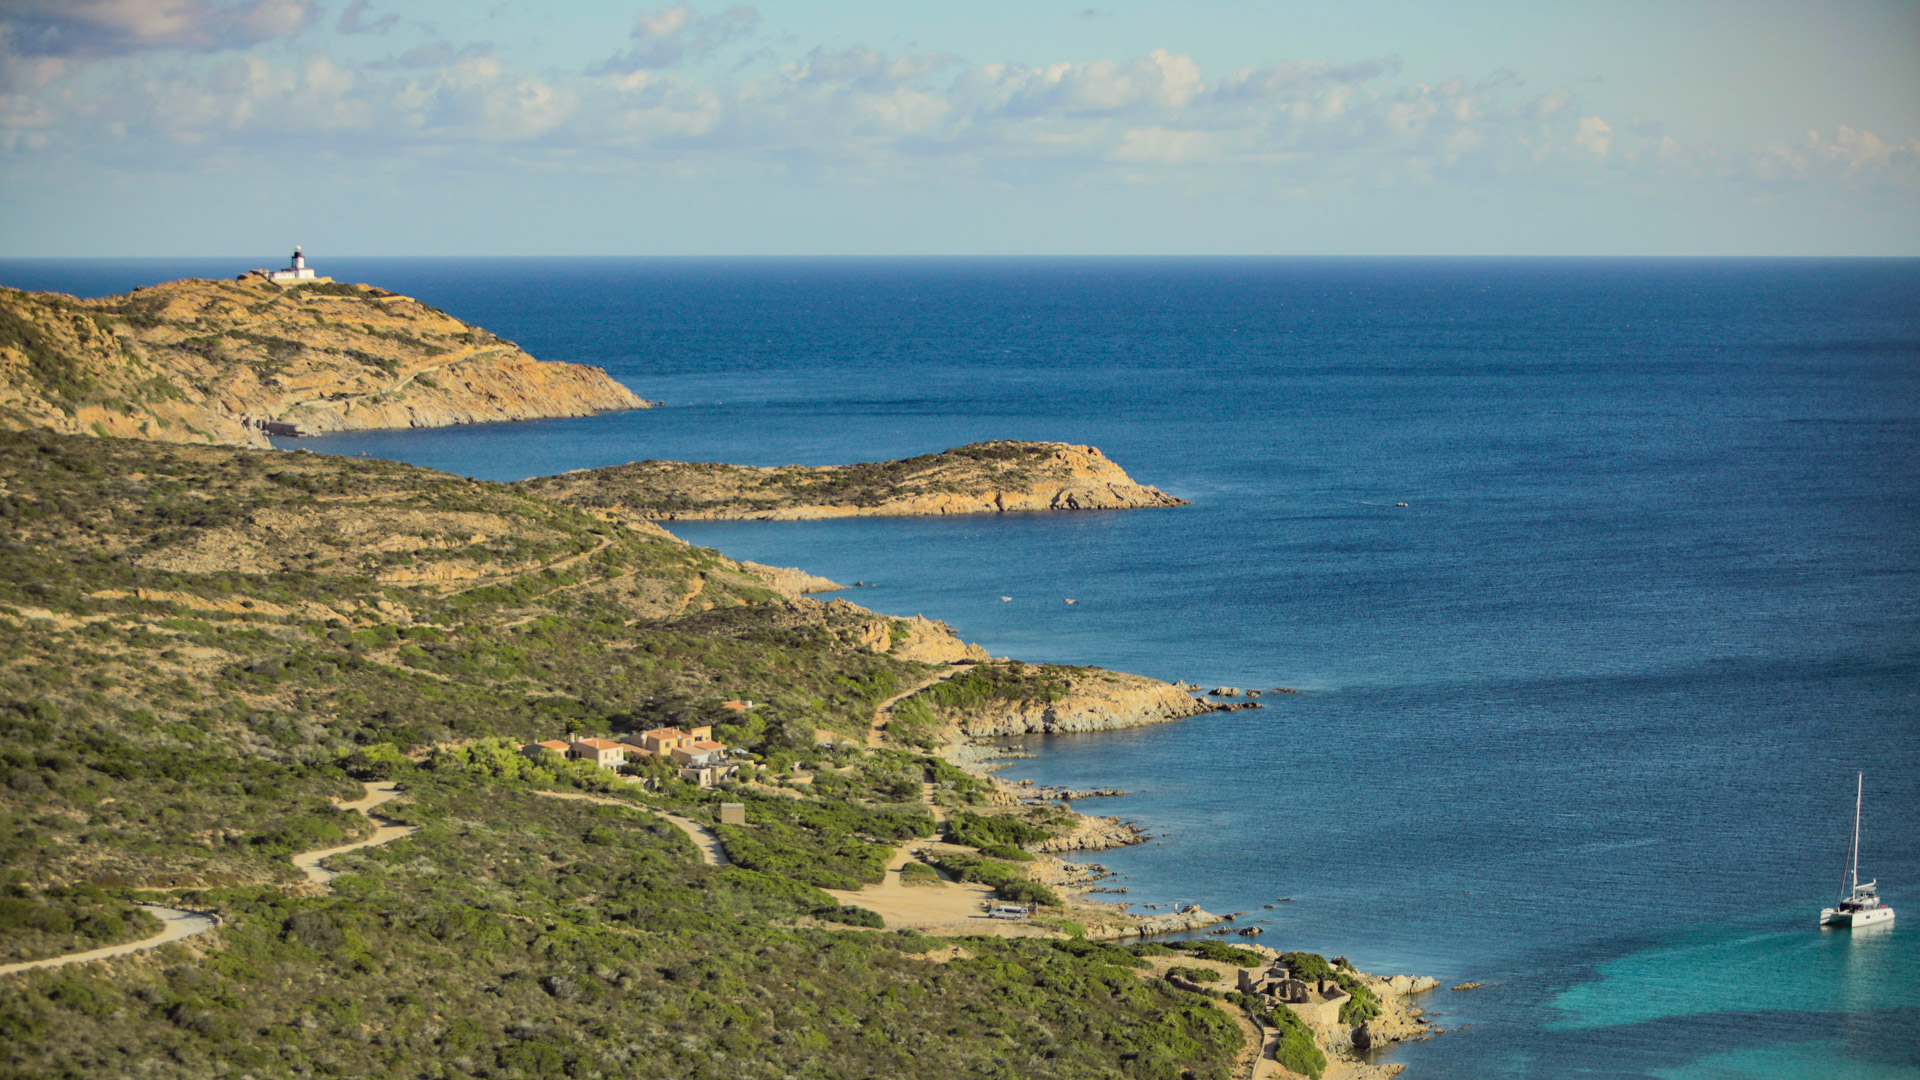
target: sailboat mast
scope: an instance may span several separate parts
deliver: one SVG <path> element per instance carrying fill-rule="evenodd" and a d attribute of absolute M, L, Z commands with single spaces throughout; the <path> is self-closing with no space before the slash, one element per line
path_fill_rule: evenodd
<path fill-rule="evenodd" d="M 1850 865 L 1851 881 L 1854 893 L 1858 891 L 1857 873 L 1861 807 L 1861 800 L 1863 792 L 1863 772 L 1857 774 L 1856 813 L 1853 831 Z"/>

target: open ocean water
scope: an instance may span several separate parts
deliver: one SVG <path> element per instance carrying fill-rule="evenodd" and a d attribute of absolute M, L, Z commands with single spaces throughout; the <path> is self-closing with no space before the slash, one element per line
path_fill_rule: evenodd
<path fill-rule="evenodd" d="M 1196 504 L 1172 510 L 963 518 L 680 524 L 674 532 L 732 555 L 874 584 L 849 596 L 880 611 L 941 617 L 997 655 L 1102 665 L 1173 679 L 1303 692 L 1262 697 L 1266 708 L 1102 735 L 1034 739 L 1009 776 L 1129 791 L 1079 808 L 1139 820 L 1156 840 L 1099 856 L 1134 901 L 1252 912 L 1267 945 L 1348 955 L 1363 969 L 1486 984 L 1428 1002 L 1447 1034 L 1389 1052 L 1416 1079 L 1504 1077 L 1882 1080 L 1920 1075 L 1920 260 L 870 260 L 316 259 L 321 272 L 410 294 L 517 341 L 539 358 L 597 364 L 665 408 L 579 420 L 336 436 L 287 444 L 394 458 L 504 480 L 644 458 L 818 464 L 900 457 L 993 437 L 1097 444 L 1135 476 Z M 260 260 L 46 261 L 0 260 L 0 284 L 98 295 L 185 274 L 228 276 Z M 1862 867 L 1904 917 L 1874 934 L 1818 930 L 1841 870 L 1856 769 L 1867 774 Z"/>

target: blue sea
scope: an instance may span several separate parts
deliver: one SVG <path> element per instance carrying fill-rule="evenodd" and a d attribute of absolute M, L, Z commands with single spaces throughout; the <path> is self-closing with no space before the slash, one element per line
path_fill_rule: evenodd
<path fill-rule="evenodd" d="M 1099 856 L 1134 903 L 1196 902 L 1263 925 L 1262 944 L 1349 956 L 1359 967 L 1484 985 L 1430 996 L 1443 1036 L 1390 1051 L 1412 1079 L 1535 1077 L 1894 1080 L 1920 1074 L 1920 260 L 760 260 L 316 259 L 322 271 L 407 293 L 517 341 L 539 358 L 597 364 L 663 408 L 577 420 L 333 436 L 288 445 L 396 458 L 482 478 L 507 479 L 646 458 L 819 464 L 901 457 L 995 437 L 1096 444 L 1137 477 L 1194 503 L 1170 510 L 966 518 L 679 524 L 676 533 L 736 556 L 869 583 L 849 597 L 879 611 L 940 617 L 994 653 L 1266 690 L 1264 708 L 1115 733 L 1031 740 L 1008 776 L 1129 791 L 1080 808 L 1139 821 L 1156 839 Z M 183 275 L 228 276 L 260 259 L 0 263 L 0 283 L 96 295 Z M 1862 868 L 1906 917 L 1876 934 L 1816 929 L 1840 879 L 1857 771 L 1866 773 Z"/>

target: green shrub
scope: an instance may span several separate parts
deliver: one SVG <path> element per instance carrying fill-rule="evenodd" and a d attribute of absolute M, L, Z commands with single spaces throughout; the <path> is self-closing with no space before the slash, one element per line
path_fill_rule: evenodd
<path fill-rule="evenodd" d="M 981 882 L 993 887 L 997 896 L 1007 901 L 1041 904 L 1047 906 L 1060 906 L 1060 898 L 1049 887 L 1026 878 L 1020 871 L 1006 863 L 986 858 L 955 853 L 940 856 L 936 862 L 937 866 L 955 880 L 965 882 Z"/>
<path fill-rule="evenodd" d="M 1236 991 L 1226 993 L 1227 1000 L 1238 1005 L 1250 1015 L 1262 1020 L 1280 1032 L 1275 1054 L 1276 1060 L 1292 1072 L 1319 1080 L 1327 1066 L 1327 1059 L 1314 1040 L 1311 1029 L 1287 1006 Z"/>
<path fill-rule="evenodd" d="M 1220 978 L 1219 973 L 1211 969 L 1175 965 L 1168 968 L 1165 974 L 1170 977 L 1179 977 L 1195 983 L 1205 984 L 1215 982 Z"/>
<path fill-rule="evenodd" d="M 1102 963 L 1130 969 L 1146 966 L 1146 962 L 1125 947 L 1112 943 L 1089 941 L 1082 938 L 1051 942 L 1051 949 L 1077 958 L 1097 960 Z"/>
<path fill-rule="evenodd" d="M 1280 962 L 1287 967 L 1293 978 L 1312 983 L 1335 978 L 1335 970 L 1322 955 L 1305 952 L 1289 952 L 1281 955 Z"/>
<path fill-rule="evenodd" d="M 1364 983 L 1347 971 L 1336 969 L 1334 976 L 1341 987 L 1351 995 L 1350 1000 L 1342 1005 L 1339 1015 L 1340 1022 L 1350 1026 L 1357 1026 L 1378 1016 L 1383 1008 L 1378 998 Z"/>
<path fill-rule="evenodd" d="M 1026 823 L 1012 817 L 980 815 L 962 811 L 948 816 L 948 837 L 952 842 L 984 850 L 988 846 L 1017 847 L 1046 840 L 1052 835 L 1050 831 Z"/>
<path fill-rule="evenodd" d="M 884 928 L 885 924 L 883 919 L 879 914 L 868 909 L 852 905 L 835 905 L 816 910 L 813 914 L 816 918 L 848 925 L 878 929 Z"/>
<path fill-rule="evenodd" d="M 1242 967 L 1257 967 L 1264 963 L 1262 957 L 1250 951 L 1233 947 L 1218 941 L 1203 939 L 1194 941 L 1176 943 L 1176 948 L 1181 948 L 1205 959 L 1233 964 Z"/>

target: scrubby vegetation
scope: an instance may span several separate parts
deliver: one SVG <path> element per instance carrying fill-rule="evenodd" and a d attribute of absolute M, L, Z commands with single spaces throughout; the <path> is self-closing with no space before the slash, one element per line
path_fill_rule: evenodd
<path fill-rule="evenodd" d="M 718 826 L 717 830 L 729 859 L 746 868 L 773 873 L 824 888 L 849 889 L 882 881 L 886 862 L 900 841 L 933 834 L 934 821 L 922 803 L 875 808 L 837 802 L 821 802 L 747 793 L 735 793 L 745 804 L 748 827 Z"/>
<path fill-rule="evenodd" d="M 948 837 L 952 842 L 985 850 L 991 847 L 1016 849 L 1024 845 L 1043 841 L 1053 835 L 1050 830 L 1032 825 L 1010 816 L 990 816 L 958 811 L 948 817 Z"/>
<path fill-rule="evenodd" d="M 819 890 L 874 881 L 894 845 L 933 830 L 920 785 L 963 807 L 982 793 L 943 762 L 903 751 L 824 753 L 814 728 L 861 734 L 878 699 L 929 670 L 863 646 L 859 618 L 781 596 L 716 553 L 499 486 L 381 462 L 48 436 L 0 436 L 0 839 L 10 892 L 0 904 L 0 947 L 13 957 L 140 932 L 126 902 L 137 895 L 218 912 L 217 932 L 118 961 L 33 973 L 0 982 L 0 1074 L 26 1076 L 730 1077 L 952 1075 L 1063 1077 L 1222 1077 L 1240 1038 L 1213 1003 L 1135 976 L 1133 951 L 1081 942 L 970 940 L 967 958 L 930 963 L 927 937 L 872 932 L 874 917 Z M 754 785 L 707 793 L 666 777 L 644 801 L 612 773 L 517 754 L 521 741 L 726 718 L 726 738 L 753 751 L 769 779 L 803 768 L 815 782 L 780 794 Z M 322 895 L 306 895 L 286 855 L 366 834 L 367 819 L 332 806 L 372 778 L 399 782 L 406 796 L 382 811 L 419 828 L 408 840 L 335 858 L 339 876 Z M 720 829 L 735 867 L 714 869 L 652 805 L 711 822 L 721 800 L 748 803 L 748 828 Z M 1010 862 L 960 857 L 1020 899 L 1057 900 Z M 541 791 L 590 791 L 623 799 L 623 806 L 542 797 Z M 718 707 L 735 696 L 758 703 L 745 717 Z"/>
<path fill-rule="evenodd" d="M 1265 963 L 1259 955 L 1248 950 L 1233 947 L 1212 939 L 1202 939 L 1175 943 L 1175 947 L 1191 952 L 1195 955 L 1208 960 L 1227 963 L 1242 967 L 1256 967 Z"/>
<path fill-rule="evenodd" d="M 51 957 L 149 937 L 159 932 L 162 924 L 151 914 L 95 886 L 53 887 L 40 892 L 20 882 L 22 873 L 15 869 L 6 876 L 15 880 L 0 891 L 0 963 Z"/>
<path fill-rule="evenodd" d="M 1288 1007 L 1271 1003 L 1265 999 L 1233 991 L 1226 995 L 1227 999 L 1243 1008 L 1248 1014 L 1262 1020 L 1281 1032 L 1274 1057 L 1280 1064 L 1295 1073 L 1319 1080 L 1328 1065 L 1326 1056 L 1314 1040 L 1311 1029 Z"/>
<path fill-rule="evenodd" d="M 960 711 L 970 710 L 1001 701 L 1031 701 L 1050 702 L 1060 700 L 1070 689 L 1069 674 L 1082 669 L 1049 664 L 1031 665 L 1016 661 L 980 663 L 962 674 L 933 685 L 914 697 L 935 708 Z"/>
<path fill-rule="evenodd" d="M 992 886 L 997 896 L 1007 901 L 1057 906 L 1061 903 L 1058 895 L 1046 885 L 1033 881 L 1014 865 L 996 859 L 958 854 L 945 854 L 938 857 L 935 864 L 958 882 L 978 882 Z"/>
<path fill-rule="evenodd" d="M 1057 449 L 1044 443 L 988 442 L 905 459 L 838 466 L 761 468 L 713 463 L 649 461 L 525 481 L 530 490 L 577 505 L 599 508 L 619 508 L 658 517 L 716 514 L 746 515 L 802 505 L 879 507 L 900 499 L 937 495 L 972 495 L 999 490 L 1027 490 L 1050 475 L 1044 468 Z"/>
<path fill-rule="evenodd" d="M 1343 958 L 1330 962 L 1319 954 L 1303 952 L 1290 952 L 1282 955 L 1281 959 L 1295 978 L 1310 982 L 1333 980 L 1350 995 L 1350 1000 L 1342 1005 L 1339 1015 L 1340 1023 L 1357 1026 L 1379 1015 L 1383 1006 L 1376 995 L 1360 980 Z"/>

